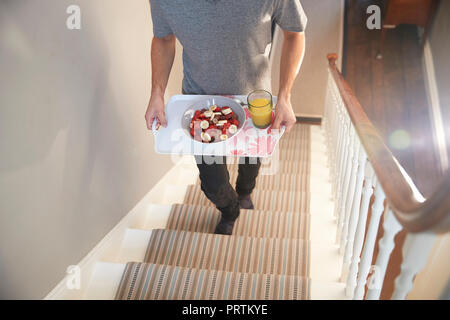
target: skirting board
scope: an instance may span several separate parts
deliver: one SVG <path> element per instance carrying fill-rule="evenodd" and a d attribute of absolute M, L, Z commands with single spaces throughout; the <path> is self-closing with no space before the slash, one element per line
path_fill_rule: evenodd
<path fill-rule="evenodd" d="M 423 56 L 424 66 L 425 81 L 428 100 L 431 112 L 431 119 L 433 131 L 433 135 L 438 151 L 440 163 L 442 171 L 446 171 L 448 167 L 448 161 L 446 145 L 447 145 L 443 119 L 442 118 L 440 102 L 438 89 L 435 76 L 435 70 L 433 57 L 430 44 L 427 40 L 424 46 L 424 52 Z"/>

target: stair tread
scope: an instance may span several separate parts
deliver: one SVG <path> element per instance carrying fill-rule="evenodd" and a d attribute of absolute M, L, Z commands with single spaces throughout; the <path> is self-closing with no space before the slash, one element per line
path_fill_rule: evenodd
<path fill-rule="evenodd" d="M 290 275 L 309 276 L 309 264 L 310 244 L 308 240 L 298 239 L 258 238 L 222 235 L 162 229 L 154 229 L 152 233 L 144 260 L 144 262 L 202 269 L 211 269 L 235 272 Z"/>
<path fill-rule="evenodd" d="M 256 210 L 287 212 L 302 212 L 306 213 L 310 212 L 309 207 L 310 209 L 309 191 L 289 191 L 265 190 L 259 189 L 257 185 L 252 194 L 252 199 Z M 215 206 L 212 202 L 207 199 L 199 185 L 189 185 L 186 190 L 186 194 L 182 203 L 187 204 L 202 206 Z"/>
<path fill-rule="evenodd" d="M 268 158 L 268 160 L 264 159 L 260 169 L 260 173 L 273 174 L 309 174 L 311 170 L 310 165 L 308 161 L 304 161 L 280 160 Z M 237 158 L 236 161 L 227 165 L 229 172 L 238 171 L 239 165 Z"/>
<path fill-rule="evenodd" d="M 192 299 L 196 300 L 247 299 L 310 299 L 311 287 L 309 264 L 311 253 L 311 244 L 309 240 L 310 209 L 311 135 L 311 125 L 296 124 L 290 132 L 284 134 L 271 158 L 262 165 L 255 190 L 252 194 L 255 210 L 241 210 L 240 216 L 235 225 L 232 236 L 212 234 L 221 214 L 206 197 L 200 187 L 198 178 L 195 185 L 190 185 L 172 197 L 172 201 L 181 201 L 186 189 L 183 204 L 172 204 L 165 229 L 154 229 L 148 232 L 148 238 L 138 233 L 129 232 L 130 245 L 125 248 L 140 249 L 139 262 L 129 262 L 121 268 L 124 269 L 115 299 Z M 234 185 L 237 178 L 238 164 L 227 164 L 230 174 L 230 180 Z M 131 260 L 139 255 L 124 257 Z M 136 241 L 139 237 L 139 247 Z M 145 250 L 145 257 L 141 259 Z"/>
<path fill-rule="evenodd" d="M 306 173 L 300 173 L 300 172 L 294 175 L 292 174 L 282 174 L 267 175 L 259 174 L 256 180 L 256 185 L 258 189 L 271 190 L 281 190 L 304 191 L 309 191 L 309 175 Z M 230 181 L 234 186 L 236 183 L 238 174 L 237 170 L 230 172 Z"/>
<path fill-rule="evenodd" d="M 116 296 L 117 300 L 192 300 L 259 300 L 268 299 L 272 300 L 279 299 L 300 300 L 309 299 L 309 293 L 310 279 L 299 276 L 289 276 L 269 274 L 240 273 L 218 270 L 187 268 L 149 263 L 130 262 L 126 265 Z"/>
<path fill-rule="evenodd" d="M 240 215 L 235 224 L 232 235 L 252 237 L 281 238 L 304 239 L 309 239 L 309 231 L 310 217 L 308 213 L 279 212 L 241 209 Z M 212 233 L 220 219 L 220 212 L 214 207 L 199 206 L 183 204 L 174 204 L 172 206 L 166 228 L 173 230 L 181 230 L 193 232 L 197 232 Z"/>

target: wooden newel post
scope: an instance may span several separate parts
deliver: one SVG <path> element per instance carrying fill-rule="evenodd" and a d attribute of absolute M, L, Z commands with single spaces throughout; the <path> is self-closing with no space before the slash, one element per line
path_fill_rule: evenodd
<path fill-rule="evenodd" d="M 331 66 L 335 66 L 336 64 L 337 59 L 338 61 L 338 55 L 335 53 L 331 53 L 327 55 L 327 59 L 328 59 L 330 67 Z"/>

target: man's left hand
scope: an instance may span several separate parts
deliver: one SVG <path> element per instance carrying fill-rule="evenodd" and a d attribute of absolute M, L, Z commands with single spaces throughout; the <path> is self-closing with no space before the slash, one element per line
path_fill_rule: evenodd
<path fill-rule="evenodd" d="M 271 130 L 272 129 L 279 130 L 283 124 L 286 128 L 286 132 L 290 131 L 296 122 L 296 117 L 293 111 L 293 109 L 289 98 L 280 98 L 276 106 L 275 110 L 275 114 Z"/>

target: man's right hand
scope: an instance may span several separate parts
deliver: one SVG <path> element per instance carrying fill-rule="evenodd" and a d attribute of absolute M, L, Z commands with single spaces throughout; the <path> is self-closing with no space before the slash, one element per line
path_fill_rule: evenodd
<path fill-rule="evenodd" d="M 156 126 L 156 130 L 159 130 L 160 126 L 166 127 L 167 123 L 164 110 L 164 99 L 162 96 L 156 95 L 151 95 L 147 110 L 145 115 L 145 119 L 147 124 L 147 128 L 152 131 L 152 128 L 153 122 L 155 118 L 157 119 Z"/>

